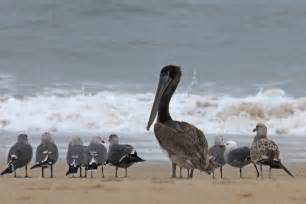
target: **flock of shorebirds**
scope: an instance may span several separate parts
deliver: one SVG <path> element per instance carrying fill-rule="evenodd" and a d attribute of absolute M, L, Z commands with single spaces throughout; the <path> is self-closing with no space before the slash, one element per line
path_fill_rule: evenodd
<path fill-rule="evenodd" d="M 221 179 L 223 176 L 223 166 L 227 164 L 240 170 L 240 177 L 242 177 L 242 168 L 247 165 L 252 164 L 256 170 L 257 176 L 263 178 L 262 166 L 269 166 L 269 177 L 271 177 L 271 169 L 283 169 L 289 176 L 294 177 L 290 171 L 281 162 L 279 149 L 276 143 L 267 137 L 267 127 L 262 123 L 258 123 L 253 131 L 257 133 L 250 147 L 238 147 L 237 143 L 233 141 L 224 141 L 222 136 L 215 137 L 215 143 L 212 147 L 208 148 L 208 143 L 205 136 L 201 130 L 188 123 L 173 120 L 169 112 L 169 103 L 180 81 L 181 75 L 181 67 L 174 65 L 168 65 L 163 67 L 160 73 L 160 78 L 150 116 L 147 127 L 148 131 L 157 117 L 157 120 L 154 126 L 155 135 L 161 147 L 167 154 L 172 163 L 172 177 L 176 179 L 176 168 L 179 167 L 180 171 L 180 178 L 182 178 L 182 170 L 187 168 L 188 174 L 187 178 L 192 178 L 194 170 L 198 170 L 210 174 L 215 178 L 215 169 L 220 168 Z M 131 145 L 119 143 L 119 137 L 114 134 L 109 136 L 109 148 L 107 149 L 104 142 L 101 137 L 93 137 L 88 145 L 84 145 L 81 139 L 78 137 L 73 138 L 69 144 L 66 159 L 68 167 L 67 176 L 79 173 L 79 177 L 87 177 L 87 172 L 97 170 L 101 165 L 102 175 L 104 177 L 103 167 L 107 164 L 115 167 L 115 176 L 118 177 L 118 168 L 125 168 L 125 178 L 127 175 L 127 169 L 135 163 L 143 161 Z M 8 164 L 6 169 L 2 171 L 1 175 L 12 173 L 16 176 L 16 170 L 20 168 L 25 168 L 25 177 L 28 177 L 28 165 L 32 159 L 33 151 L 26 134 L 20 134 L 17 139 L 17 142 L 10 148 L 7 162 Z M 30 169 L 41 168 L 42 177 L 44 177 L 44 170 L 50 167 L 50 176 L 53 177 L 53 168 L 58 159 L 58 149 L 54 141 L 49 133 L 43 133 L 41 143 L 36 150 L 36 162 Z M 85 169 L 85 175 L 82 174 L 82 169 Z"/>

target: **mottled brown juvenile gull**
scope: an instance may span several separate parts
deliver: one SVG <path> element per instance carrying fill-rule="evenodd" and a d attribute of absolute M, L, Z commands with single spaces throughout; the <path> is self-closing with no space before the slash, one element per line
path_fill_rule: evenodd
<path fill-rule="evenodd" d="M 10 148 L 7 161 L 8 163 L 8 167 L 0 174 L 2 175 L 12 173 L 14 172 L 14 176 L 16 177 L 16 170 L 20 168 L 25 167 L 25 177 L 28 177 L 27 166 L 30 162 L 32 158 L 33 153 L 32 148 L 28 141 L 28 136 L 25 134 L 21 134 L 19 135 L 18 136 L 17 143 L 16 143 Z"/>
<path fill-rule="evenodd" d="M 252 161 L 257 164 L 260 165 L 260 170 L 261 178 L 263 178 L 262 167 L 264 165 L 269 166 L 269 177 L 271 177 L 271 170 L 274 169 L 283 169 L 289 176 L 294 177 L 292 173 L 283 165 L 280 158 L 279 159 L 280 153 L 279 148 L 275 142 L 267 138 L 267 127 L 262 123 L 258 123 L 253 131 L 257 133 L 253 141 L 251 148 L 251 153 L 250 151 Z"/>
<path fill-rule="evenodd" d="M 113 134 L 109 136 L 109 142 L 110 142 L 108 155 L 107 164 L 109 164 L 113 166 L 115 166 L 115 177 L 118 177 L 118 168 L 124 168 L 125 170 L 125 177 L 127 177 L 127 169 L 135 163 L 142 162 L 144 162 L 144 160 L 140 158 L 137 154 L 137 153 L 131 145 L 125 144 L 119 144 L 119 138 L 118 136 Z"/>
<path fill-rule="evenodd" d="M 57 162 L 59 154 L 58 155 L 58 150 L 57 146 L 54 141 L 50 133 L 47 132 L 43 134 L 42 133 L 41 144 L 37 147 L 36 152 L 36 161 L 35 165 L 32 166 L 31 169 L 39 168 L 40 167 L 42 171 L 41 174 L 42 177 L 44 177 L 44 169 L 50 167 L 50 177 L 53 178 L 53 167 L 56 162 Z"/>
<path fill-rule="evenodd" d="M 163 67 L 160 73 L 160 78 L 147 127 L 148 131 L 157 116 L 157 120 L 154 126 L 155 135 L 162 149 L 163 149 L 167 152 L 169 157 L 172 162 L 172 177 L 176 178 L 176 166 L 186 169 L 197 169 L 201 171 L 204 171 L 210 174 L 213 167 L 209 159 L 208 150 L 208 143 L 202 131 L 189 123 L 176 121 L 171 118 L 169 111 L 169 103 L 181 79 L 181 67 L 174 65 L 168 65 Z"/>

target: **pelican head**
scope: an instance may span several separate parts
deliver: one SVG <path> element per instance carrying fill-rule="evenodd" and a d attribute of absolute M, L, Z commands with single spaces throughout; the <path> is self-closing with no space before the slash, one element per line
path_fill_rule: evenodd
<path fill-rule="evenodd" d="M 266 125 L 262 123 L 258 123 L 253 131 L 254 132 L 256 132 L 256 137 L 259 138 L 266 138 L 267 136 L 267 129 Z"/>
<path fill-rule="evenodd" d="M 155 97 L 150 116 L 147 126 L 147 130 L 149 130 L 156 117 L 157 113 L 162 111 L 164 115 L 163 114 L 164 117 L 160 119 L 163 120 L 171 119 L 171 118 L 169 114 L 169 103 L 172 96 L 180 80 L 181 74 L 181 69 L 179 66 L 175 65 L 168 65 L 164 67 L 163 67 L 160 73 L 160 77 L 158 86 Z"/>

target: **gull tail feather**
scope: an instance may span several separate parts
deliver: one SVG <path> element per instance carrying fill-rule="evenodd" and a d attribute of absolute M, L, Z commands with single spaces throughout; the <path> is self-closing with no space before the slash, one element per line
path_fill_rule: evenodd
<path fill-rule="evenodd" d="M 0 175 L 3 175 L 13 173 L 14 169 L 12 165 L 9 165 L 6 169 L 2 171 Z"/>
<path fill-rule="evenodd" d="M 34 164 L 30 169 L 33 169 L 41 167 L 41 163 L 36 163 L 38 164 Z"/>
<path fill-rule="evenodd" d="M 281 162 L 280 164 L 281 168 L 290 176 L 293 178 L 294 178 L 294 176 Z"/>

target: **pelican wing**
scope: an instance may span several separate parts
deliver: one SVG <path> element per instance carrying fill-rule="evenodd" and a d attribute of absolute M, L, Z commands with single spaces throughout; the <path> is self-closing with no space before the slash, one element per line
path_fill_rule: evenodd
<path fill-rule="evenodd" d="M 179 160 L 185 161 L 190 164 L 195 168 L 201 170 L 206 170 L 208 163 L 208 144 L 206 139 L 203 133 L 198 129 L 192 125 L 184 122 L 171 121 L 165 124 L 160 123 L 156 123 L 154 127 L 155 134 L 159 143 L 164 150 L 166 150 L 170 158 L 173 157 L 179 158 Z"/>

